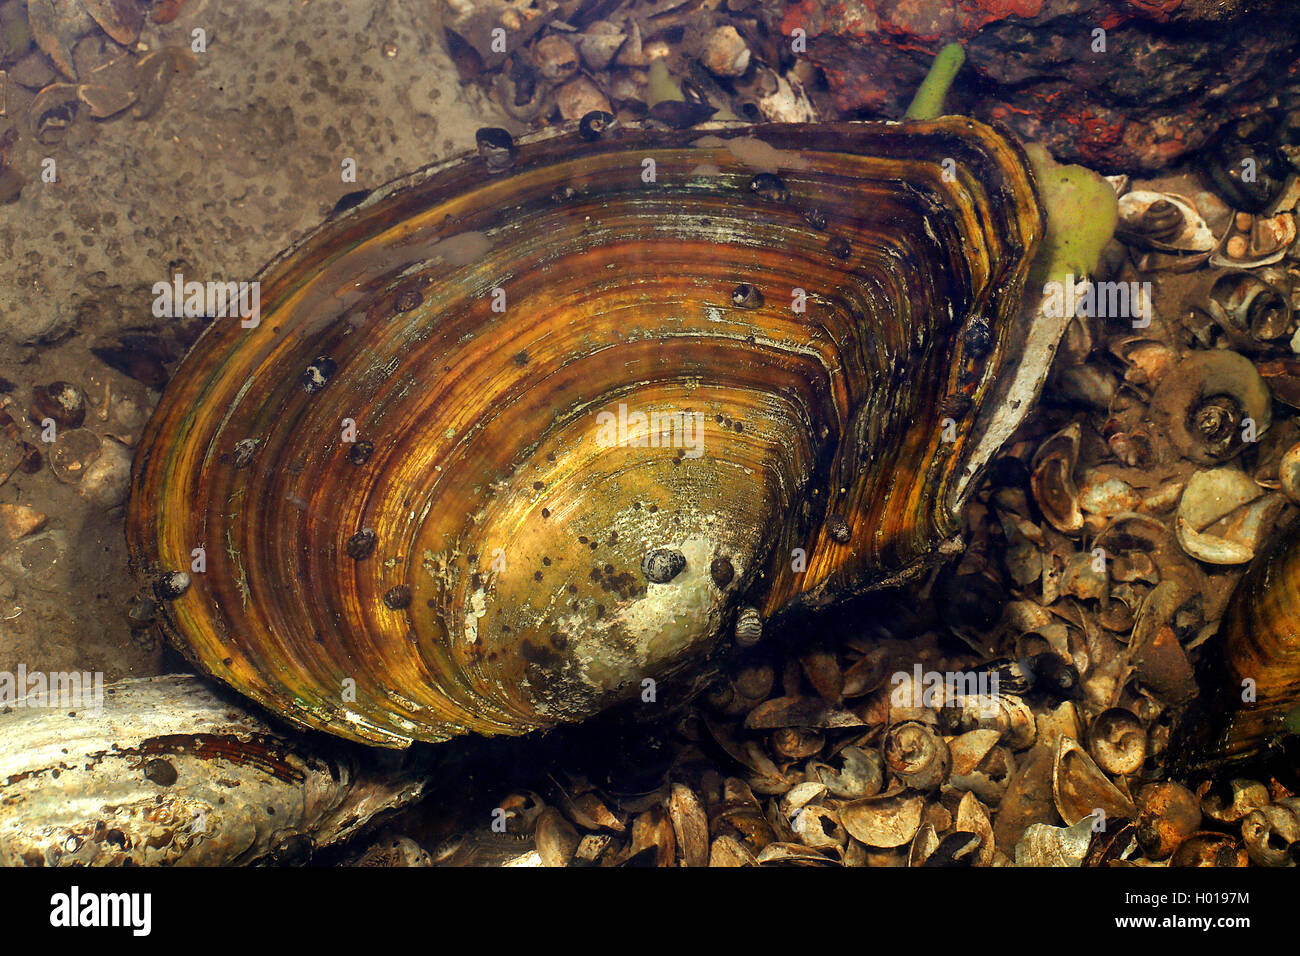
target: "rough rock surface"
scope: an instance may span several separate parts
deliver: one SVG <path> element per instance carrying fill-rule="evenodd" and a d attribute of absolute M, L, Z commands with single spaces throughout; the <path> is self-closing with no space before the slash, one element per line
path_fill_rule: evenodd
<path fill-rule="evenodd" d="M 901 117 L 934 54 L 945 42 L 963 42 L 968 56 L 949 103 L 954 110 L 1003 121 L 1026 137 L 1044 143 L 1058 159 L 1080 162 L 1108 172 L 1150 170 L 1166 166 L 1205 144 L 1225 121 L 1263 107 L 1300 105 L 1300 7 L 1291 0 L 800 0 L 771 11 L 771 27 L 793 40 L 799 28 L 806 34 L 806 57 L 824 71 L 837 107 L 864 116 Z M 1094 52 L 1099 30 L 1104 30 L 1104 51 Z"/>

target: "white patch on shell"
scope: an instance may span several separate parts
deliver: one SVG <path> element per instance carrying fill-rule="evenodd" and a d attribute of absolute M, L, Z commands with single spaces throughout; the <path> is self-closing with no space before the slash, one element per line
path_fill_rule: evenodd
<path fill-rule="evenodd" d="M 483 617 L 487 614 L 486 603 L 486 591 L 480 587 L 471 592 L 469 596 L 469 610 L 465 616 L 465 636 L 468 643 L 475 644 L 478 640 L 478 619 Z"/>
<path fill-rule="evenodd" d="M 571 637 L 571 653 L 583 681 L 602 694 L 633 676 L 658 671 L 665 661 L 679 659 L 718 632 L 728 596 L 734 594 L 734 587 L 721 592 L 711 578 L 710 563 L 720 552 L 720 543 L 714 538 L 698 537 L 679 542 L 656 542 L 653 547 L 677 547 L 686 557 L 686 567 L 667 583 L 647 582 L 646 594 L 621 606 L 608 625 L 631 640 L 631 647 L 616 646 L 604 636 L 604 629 L 589 630 L 590 622 L 574 614 L 566 628 Z M 734 555 L 735 581 L 743 578 L 746 570 Z"/>

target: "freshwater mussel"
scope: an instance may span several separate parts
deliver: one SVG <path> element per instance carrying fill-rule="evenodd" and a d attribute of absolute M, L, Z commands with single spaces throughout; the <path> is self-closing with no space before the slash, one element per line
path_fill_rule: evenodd
<path fill-rule="evenodd" d="M 480 154 L 427 168 L 380 189 L 279 255 L 260 275 L 261 322 L 218 319 L 205 331 L 170 381 L 136 453 L 127 532 L 132 564 L 172 640 L 199 669 L 301 726 L 388 748 L 465 733 L 516 734 L 582 719 L 699 662 L 745 611 L 765 621 L 903 579 L 958 547 L 961 511 L 982 468 L 1025 415 L 1055 346 L 1026 348 L 1042 315 L 1020 298 L 1044 222 L 1021 149 L 981 123 L 954 117 L 921 123 L 716 125 L 691 130 L 603 127 L 595 138 L 565 128 L 514 141 L 501 130 L 480 134 Z"/>

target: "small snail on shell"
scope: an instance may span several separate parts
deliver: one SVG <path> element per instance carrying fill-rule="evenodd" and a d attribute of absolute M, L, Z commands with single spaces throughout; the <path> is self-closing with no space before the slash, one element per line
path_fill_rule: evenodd
<path fill-rule="evenodd" d="M 952 117 L 917 123 L 782 124 L 665 131 L 599 124 L 512 140 L 501 130 L 480 133 L 480 154 L 425 169 L 380 189 L 276 258 L 259 277 L 263 313 L 255 328 L 219 319 L 204 332 L 167 388 L 136 454 L 127 536 L 134 570 L 159 597 L 161 626 L 198 668 L 298 724 L 389 748 L 466 733 L 515 734 L 584 718 L 691 664 L 750 606 L 766 621 L 904 577 L 956 546 L 960 513 L 980 471 L 1027 411 L 1052 351 L 1022 346 L 1037 317 L 1019 298 L 1044 222 L 1022 151 L 983 124 Z"/>

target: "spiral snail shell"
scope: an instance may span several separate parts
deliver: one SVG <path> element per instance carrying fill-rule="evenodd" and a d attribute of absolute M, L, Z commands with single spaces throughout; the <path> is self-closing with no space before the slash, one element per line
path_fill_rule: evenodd
<path fill-rule="evenodd" d="M 766 620 L 898 579 L 954 546 L 974 477 L 1024 414 L 1045 372 L 1043 356 L 1025 358 L 1034 313 L 1021 307 L 1021 290 L 1044 223 L 1021 149 L 981 123 L 957 117 L 905 124 L 717 125 L 685 131 L 587 126 L 512 140 L 499 130 L 480 136 L 480 152 L 394 181 L 285 251 L 260 273 L 261 323 L 219 319 L 208 327 L 169 383 L 136 454 L 127 530 L 132 566 L 159 603 L 161 626 L 198 668 L 299 725 L 389 748 L 466 733 L 517 734 L 583 718 L 696 661 L 752 605 Z"/>

